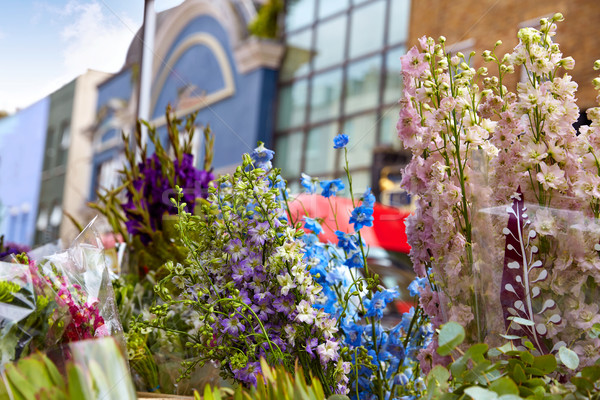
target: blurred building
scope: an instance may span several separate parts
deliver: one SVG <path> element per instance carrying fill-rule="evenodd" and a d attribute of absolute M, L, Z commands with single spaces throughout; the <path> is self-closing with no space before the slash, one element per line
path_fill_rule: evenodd
<path fill-rule="evenodd" d="M 241 155 L 252 150 L 260 140 L 270 146 L 273 127 L 277 73 L 284 47 L 279 42 L 250 36 L 247 26 L 256 17 L 256 5 L 250 0 L 187 0 L 179 6 L 159 13 L 156 17 L 156 30 L 153 49 L 145 48 L 141 29 L 130 47 L 122 70 L 98 86 L 98 113 L 100 118 L 94 137 L 93 173 L 90 199 L 94 199 L 96 191 L 119 184 L 117 171 L 123 164 L 123 143 L 121 132 L 132 132 L 137 114 L 139 71 L 143 50 L 152 53 L 152 78 L 150 105 L 150 123 L 156 127 L 158 132 L 166 133 L 165 116 L 167 105 L 171 105 L 179 118 L 198 111 L 196 120 L 199 128 L 209 125 L 216 136 L 213 165 L 217 173 L 230 170 L 241 162 Z M 199 141 L 196 146 L 199 150 L 203 144 Z M 202 166 L 202 160 L 197 158 L 196 163 Z"/>
<path fill-rule="evenodd" d="M 417 39 L 425 34 L 436 39 L 442 35 L 446 37 L 447 47 L 452 47 L 453 51 L 460 51 L 466 54 L 472 51 L 477 52 L 472 67 L 491 66 L 483 61 L 481 54 L 484 50 L 491 50 L 498 39 L 504 42 L 497 52 L 499 54 L 510 53 L 518 43 L 517 33 L 520 28 L 527 27 L 539 28 L 539 20 L 545 17 L 549 18 L 557 12 L 561 12 L 566 20 L 558 23 L 557 33 L 553 40 L 559 43 L 563 56 L 571 56 L 576 60 L 575 69 L 568 72 L 579 85 L 577 95 L 579 108 L 583 110 L 596 105 L 596 95 L 591 82 L 598 74 L 593 68 L 594 61 L 600 58 L 600 2 L 593 0 L 578 0 L 564 1 L 560 0 L 530 1 L 506 0 L 501 1 L 489 0 L 463 0 L 448 2 L 433 0 L 423 0 L 413 3 L 411 15 L 408 43 L 410 47 L 417 44 Z M 521 72 L 517 70 L 515 74 L 509 76 L 505 83 L 510 90 L 514 90 L 518 81 L 522 79 Z M 489 73 L 496 73 L 491 67 Z"/>
<path fill-rule="evenodd" d="M 411 0 L 296 0 L 287 2 L 284 33 L 286 51 L 279 75 L 277 118 L 275 137 L 276 165 L 280 166 L 293 191 L 298 189 L 301 172 L 324 179 L 345 178 L 343 152 L 332 149 L 333 137 L 339 133 L 345 133 L 351 138 L 348 147 L 349 164 L 355 192 L 363 192 L 367 186 L 377 186 L 382 162 L 374 163 L 374 155 L 400 149 L 395 130 L 399 109 L 397 104 L 402 90 L 399 57 L 406 52 L 411 8 Z M 389 156 L 385 161 L 398 164 L 406 160 L 390 161 Z"/>
<path fill-rule="evenodd" d="M 34 244 L 43 244 L 60 238 L 67 243 L 78 234 L 75 225 L 64 216 L 64 210 L 76 219 L 80 216 L 87 197 L 90 178 L 91 146 L 89 130 L 95 120 L 96 98 L 95 86 L 101 79 L 105 79 L 108 74 L 90 70 L 53 93 L 49 97 L 49 108 L 47 124 L 45 128 L 46 136 L 39 194 L 39 205 L 36 219 Z"/>
<path fill-rule="evenodd" d="M 31 246 L 34 240 L 35 224 L 38 208 L 41 175 L 49 107 L 49 98 L 45 98 L 13 115 L 0 120 L 0 178 L 0 234 L 4 234 L 6 241 L 14 242 Z"/>

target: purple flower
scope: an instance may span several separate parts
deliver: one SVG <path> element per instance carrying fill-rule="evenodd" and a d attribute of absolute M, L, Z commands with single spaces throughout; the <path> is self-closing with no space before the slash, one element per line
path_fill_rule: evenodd
<path fill-rule="evenodd" d="M 318 340 L 315 338 L 308 339 L 307 337 L 306 342 L 306 351 L 310 356 L 313 360 L 316 356 L 313 352 L 313 348 L 314 350 L 318 345 Z"/>
<path fill-rule="evenodd" d="M 237 335 L 239 331 L 240 332 L 244 332 L 245 328 L 243 324 L 235 317 L 231 318 L 225 318 L 222 322 L 223 327 L 225 331 L 226 332 L 232 335 Z"/>
<path fill-rule="evenodd" d="M 345 134 L 339 134 L 335 136 L 333 140 L 334 144 L 334 149 L 340 149 L 345 148 L 349 141 L 349 137 Z"/>
<path fill-rule="evenodd" d="M 254 243 L 262 246 L 265 242 L 269 235 L 270 227 L 268 221 L 259 222 L 253 227 L 249 228 L 248 233 L 250 236 L 250 240 Z"/>
<path fill-rule="evenodd" d="M 342 183 L 341 179 L 336 179 L 332 180 L 328 180 L 320 182 L 320 185 L 323 190 L 322 191 L 321 195 L 324 197 L 329 198 L 327 197 L 335 196 L 337 192 L 343 190 L 346 186 Z"/>
<path fill-rule="evenodd" d="M 31 250 L 28 246 L 15 243 L 11 242 L 7 242 L 4 246 L 0 246 L 0 260 L 4 259 L 3 258 L 12 254 L 14 255 L 18 255 L 22 253 L 27 253 Z"/>

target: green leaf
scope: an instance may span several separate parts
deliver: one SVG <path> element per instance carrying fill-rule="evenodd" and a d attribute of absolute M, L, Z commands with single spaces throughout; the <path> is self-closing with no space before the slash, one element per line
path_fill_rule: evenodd
<path fill-rule="evenodd" d="M 515 382 L 510 378 L 505 376 L 491 383 L 489 389 L 495 392 L 499 395 L 504 395 L 508 394 L 517 395 L 519 394 L 519 390 Z"/>
<path fill-rule="evenodd" d="M 592 382 L 587 379 L 580 377 L 574 377 L 571 379 L 571 383 L 575 385 L 579 392 L 581 392 L 585 394 L 590 393 L 594 391 L 594 383 Z"/>
<path fill-rule="evenodd" d="M 514 381 L 518 384 L 520 384 L 526 381 L 527 377 L 521 365 L 517 364 L 514 368 L 513 373 L 513 377 Z"/>
<path fill-rule="evenodd" d="M 520 325 L 530 326 L 534 326 L 535 324 L 535 322 L 530 320 L 519 317 L 513 316 L 506 318 Z"/>
<path fill-rule="evenodd" d="M 579 365 L 579 359 L 576 353 L 564 346 L 559 349 L 558 354 L 561 361 L 566 367 L 572 370 L 576 370 Z"/>
<path fill-rule="evenodd" d="M 474 400 L 497 400 L 498 396 L 496 392 L 477 386 L 473 386 L 464 390 L 464 392 L 468 395 Z"/>
<path fill-rule="evenodd" d="M 555 371 L 557 364 L 556 358 L 553 354 L 544 355 L 535 357 L 532 367 L 536 368 L 540 370 L 545 374 L 549 374 Z"/>
<path fill-rule="evenodd" d="M 594 382 L 595 382 L 600 380 L 600 365 L 596 365 L 592 366 L 584 367 L 581 371 L 581 376 Z"/>
<path fill-rule="evenodd" d="M 439 346 L 437 350 L 438 354 L 445 356 L 450 354 L 456 347 L 462 343 L 465 337 L 465 332 L 463 327 L 459 324 L 455 322 L 451 321 L 443 325 L 440 330 L 438 342 Z"/>

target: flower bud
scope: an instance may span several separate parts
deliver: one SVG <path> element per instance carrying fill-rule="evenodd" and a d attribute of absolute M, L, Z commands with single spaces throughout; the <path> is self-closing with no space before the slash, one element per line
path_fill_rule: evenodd
<path fill-rule="evenodd" d="M 552 16 L 553 21 L 557 21 L 559 22 L 564 20 L 564 17 L 562 13 L 555 13 L 553 17 Z"/>
<path fill-rule="evenodd" d="M 596 60 L 594 63 L 594 67 L 593 65 L 594 70 L 600 70 L 600 60 Z"/>

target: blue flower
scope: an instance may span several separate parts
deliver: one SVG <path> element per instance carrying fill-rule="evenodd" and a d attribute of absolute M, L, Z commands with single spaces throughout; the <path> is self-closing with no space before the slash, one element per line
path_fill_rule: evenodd
<path fill-rule="evenodd" d="M 304 216 L 305 221 L 304 228 L 308 229 L 314 232 L 314 233 L 318 235 L 319 234 L 323 231 L 321 226 L 319 222 L 315 219 Z"/>
<path fill-rule="evenodd" d="M 410 296 L 417 296 L 421 293 L 419 289 L 423 289 L 425 288 L 428 281 L 426 277 L 422 278 L 416 277 L 409 285 L 408 287 Z"/>
<path fill-rule="evenodd" d="M 339 135 L 335 136 L 333 140 L 334 144 L 334 149 L 340 149 L 344 148 L 348 144 L 349 140 L 348 136 L 345 134 L 337 134 Z"/>
<path fill-rule="evenodd" d="M 350 253 L 348 258 L 347 259 L 344 263 L 344 265 L 348 266 L 348 268 L 361 268 L 364 266 L 363 262 L 363 258 L 361 252 L 359 251 L 355 251 L 351 253 Z"/>
<path fill-rule="evenodd" d="M 362 205 L 371 208 L 373 208 L 375 203 L 375 196 L 373 195 L 370 187 L 368 187 L 363 195 L 362 199 L 363 201 Z"/>
<path fill-rule="evenodd" d="M 260 141 L 258 147 L 254 149 L 250 155 L 256 168 L 260 168 L 266 170 L 272 169 L 272 165 L 271 161 L 274 155 L 274 151 L 268 149 L 264 147 L 264 143 Z"/>
<path fill-rule="evenodd" d="M 367 310 L 366 317 L 375 317 L 378 319 L 382 319 L 384 311 L 388 303 L 389 303 L 399 294 L 395 289 L 393 290 L 388 289 L 376 293 L 371 300 L 366 299 L 365 304 L 367 306 Z"/>
<path fill-rule="evenodd" d="M 337 230 L 335 233 L 338 239 L 338 247 L 342 248 L 344 251 L 349 252 L 354 251 L 352 250 L 357 250 L 358 247 L 355 238 L 351 235 L 347 233 Z"/>
<path fill-rule="evenodd" d="M 354 224 L 354 230 L 357 231 L 361 229 L 362 227 L 367 226 L 369 227 L 373 225 L 373 208 L 369 207 L 362 205 L 355 208 L 352 212 L 351 218 L 350 218 L 349 222 Z"/>
<path fill-rule="evenodd" d="M 329 180 L 320 182 L 320 185 L 323 190 L 321 194 L 324 197 L 328 198 L 331 196 L 335 196 L 337 192 L 343 190 L 346 186 L 342 183 L 341 179 L 335 179 L 333 180 Z"/>
<path fill-rule="evenodd" d="M 301 180 L 300 182 L 302 187 L 304 187 L 308 193 L 312 194 L 316 193 L 317 187 L 317 183 L 319 182 L 318 178 L 313 178 L 310 176 L 302 172 L 301 176 Z"/>

